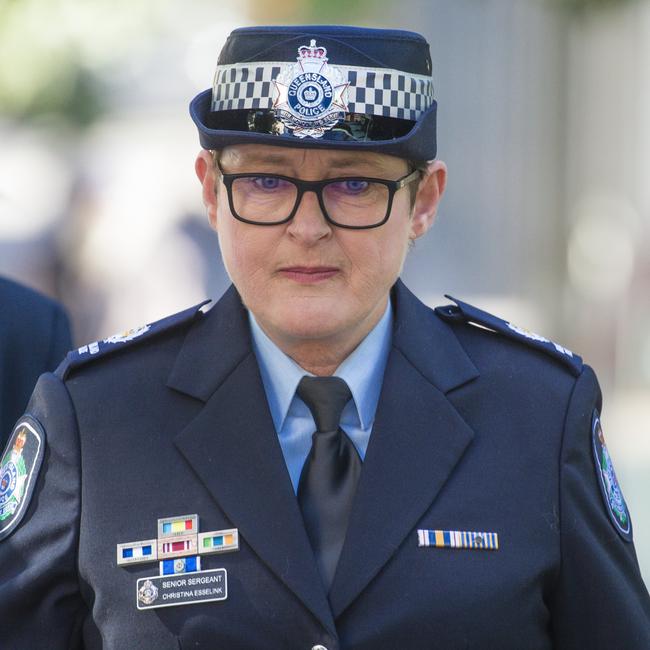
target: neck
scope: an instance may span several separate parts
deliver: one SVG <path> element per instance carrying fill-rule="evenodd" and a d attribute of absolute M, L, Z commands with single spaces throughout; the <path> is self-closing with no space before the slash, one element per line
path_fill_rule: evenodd
<path fill-rule="evenodd" d="M 283 336 L 272 328 L 268 327 L 258 321 L 260 326 L 271 340 L 288 356 L 307 372 L 317 376 L 331 376 L 342 363 L 357 347 L 377 324 L 385 312 L 388 298 L 380 303 L 362 322 L 356 323 L 352 329 L 330 336 L 316 339 L 310 338 L 294 338 Z"/>

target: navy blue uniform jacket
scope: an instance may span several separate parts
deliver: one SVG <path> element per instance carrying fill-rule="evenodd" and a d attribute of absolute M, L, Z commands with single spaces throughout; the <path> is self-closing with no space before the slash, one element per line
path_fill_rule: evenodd
<path fill-rule="evenodd" d="M 431 312 L 399 282 L 392 293 L 395 311 L 393 341 L 375 421 L 341 557 L 328 600 L 321 583 L 268 408 L 244 309 L 234 288 L 207 314 L 187 315 L 84 363 L 73 362 L 40 379 L 27 410 L 46 430 L 47 449 L 31 503 L 21 524 L 0 545 L 0 646 L 5 650 L 17 648 L 307 650 L 319 644 L 330 650 L 496 649 L 650 649 L 650 606 L 632 545 L 615 532 L 600 494 L 591 447 L 591 417 L 602 401 L 594 373 L 587 365 L 575 371 L 551 355 L 503 335 Z M 141 611 L 136 608 L 136 579 L 158 574 L 155 565 L 116 566 L 116 544 L 155 537 L 156 518 L 198 513 L 201 531 L 238 528 L 240 551 L 204 557 L 202 569 L 227 568 L 227 600 Z M 497 532 L 500 550 L 467 550 L 418 546 L 418 529 Z"/>
<path fill-rule="evenodd" d="M 71 347 L 70 327 L 66 314 L 58 303 L 32 290 L 0 277 L 0 449 L 4 448 L 4 443 L 14 423 L 23 412 L 40 374 L 54 370 Z"/>

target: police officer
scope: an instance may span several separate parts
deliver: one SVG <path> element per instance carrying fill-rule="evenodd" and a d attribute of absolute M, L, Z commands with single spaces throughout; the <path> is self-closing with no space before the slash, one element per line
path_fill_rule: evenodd
<path fill-rule="evenodd" d="M 211 310 L 201 306 L 86 346 L 70 354 L 56 373 L 43 376 L 3 455 L 0 498 L 0 613 L 3 648 L 209 648 L 238 649 L 611 648 L 650 648 L 650 602 L 635 558 L 631 520 L 600 427 L 601 396 L 593 371 L 569 350 L 460 301 L 431 312 L 398 279 L 409 244 L 429 229 L 445 186 L 446 166 L 435 158 L 435 116 L 429 48 L 422 36 L 402 31 L 322 27 L 252 27 L 233 31 L 219 57 L 213 88 L 196 97 L 190 106 L 203 148 L 195 163 L 205 202 L 233 286 Z"/>
<path fill-rule="evenodd" d="M 53 371 L 71 347 L 71 338 L 69 322 L 66 313 L 58 303 L 30 289 L 0 276 L 0 447 L 4 448 L 9 431 L 26 406 L 39 375 L 44 372 Z"/>

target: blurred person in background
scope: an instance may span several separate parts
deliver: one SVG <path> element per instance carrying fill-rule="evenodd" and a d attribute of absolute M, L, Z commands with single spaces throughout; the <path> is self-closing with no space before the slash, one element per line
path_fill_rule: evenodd
<path fill-rule="evenodd" d="M 410 32 L 344 27 L 272 27 L 234 30 L 220 54 L 213 86 L 190 104 L 202 147 L 195 164 L 210 222 L 218 234 L 224 263 L 234 285 L 209 312 L 199 305 L 161 321 L 130 329 L 72 352 L 56 372 L 42 377 L 3 454 L 1 497 L 7 505 L 0 521 L 0 613 L 3 647 L 310 649 L 545 648 L 650 648 L 650 601 L 636 562 L 630 518 L 600 426 L 601 395 L 594 372 L 568 349 L 460 301 L 430 311 L 398 280 L 409 246 L 431 228 L 446 184 L 447 168 L 436 157 L 436 114 L 429 47 L 423 37 Z"/>
<path fill-rule="evenodd" d="M 42 373 L 53 371 L 72 347 L 69 320 L 63 308 L 53 300 L 5 278 L 0 277 L 0 426 L 0 445 L 3 449 L 13 425 L 24 410 L 38 378 Z"/>

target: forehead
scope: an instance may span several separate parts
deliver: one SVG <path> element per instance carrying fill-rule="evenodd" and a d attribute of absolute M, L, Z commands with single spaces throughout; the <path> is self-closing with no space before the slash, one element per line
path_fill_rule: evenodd
<path fill-rule="evenodd" d="M 370 171 L 387 172 L 397 171 L 402 172 L 407 166 L 406 160 L 393 156 L 372 152 L 329 149 L 315 149 L 251 144 L 249 145 L 235 145 L 224 148 L 221 152 L 220 161 L 227 166 L 246 167 L 263 166 L 303 169 L 307 167 L 330 169 L 366 169 Z"/>

